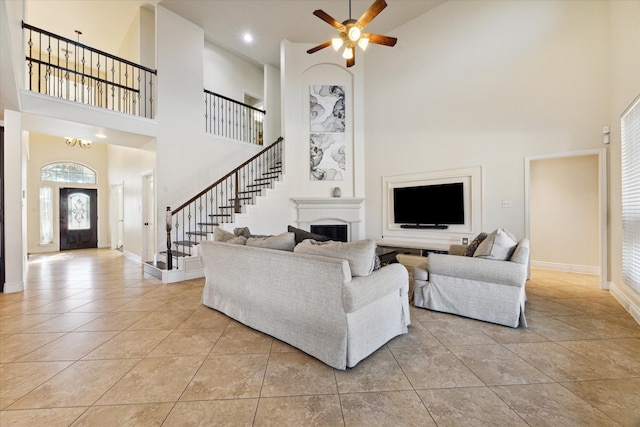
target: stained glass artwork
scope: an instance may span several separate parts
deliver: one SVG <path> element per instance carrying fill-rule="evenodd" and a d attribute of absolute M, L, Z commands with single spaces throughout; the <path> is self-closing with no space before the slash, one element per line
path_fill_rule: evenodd
<path fill-rule="evenodd" d="M 73 193 L 68 196 L 68 223 L 67 230 L 86 230 L 91 228 L 90 221 L 90 199 L 88 195 L 80 193 Z"/>

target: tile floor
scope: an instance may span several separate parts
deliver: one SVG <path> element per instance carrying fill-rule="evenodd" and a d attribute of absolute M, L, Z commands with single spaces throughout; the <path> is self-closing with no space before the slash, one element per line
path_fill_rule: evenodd
<path fill-rule="evenodd" d="M 141 267 L 117 251 L 99 249 L 33 256 L 25 292 L 0 295 L 0 426 L 49 426 L 256 425 L 291 426 L 314 425 L 339 426 L 640 426 L 640 327 L 607 291 L 599 290 L 595 276 L 534 270 L 527 285 L 529 298 L 526 311 L 530 327 L 514 329 L 412 307 L 412 323 L 409 333 L 393 340 L 351 370 L 337 371 L 287 345 L 244 326 L 200 304 L 203 279 L 166 285 L 142 273 Z"/>

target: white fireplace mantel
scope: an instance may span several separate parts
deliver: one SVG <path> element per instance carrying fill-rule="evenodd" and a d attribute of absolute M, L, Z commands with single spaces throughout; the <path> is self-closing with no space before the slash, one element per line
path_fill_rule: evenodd
<path fill-rule="evenodd" d="M 291 198 L 296 204 L 298 215 L 298 227 L 305 230 L 310 230 L 310 225 L 344 224 L 348 224 L 348 231 L 349 241 L 361 240 L 360 224 L 362 221 L 364 198 L 343 198 L 339 197 L 329 198 L 313 198 L 303 197 L 301 198 Z"/>

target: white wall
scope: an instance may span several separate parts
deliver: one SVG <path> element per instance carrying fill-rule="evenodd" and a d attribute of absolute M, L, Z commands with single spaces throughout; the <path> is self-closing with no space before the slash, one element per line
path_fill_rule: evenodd
<path fill-rule="evenodd" d="M 205 133 L 203 96 L 204 82 L 204 34 L 202 29 L 159 5 L 156 10 L 158 70 L 162 70 L 159 77 L 157 119 L 158 123 L 156 183 L 158 214 L 158 224 L 165 222 L 165 207 L 176 208 L 260 150 L 260 146 L 219 138 Z M 159 250 L 166 248 L 166 239 L 159 238 Z"/>
<path fill-rule="evenodd" d="M 134 149 L 112 145 L 108 147 L 109 191 L 114 185 L 123 184 L 124 211 L 123 238 L 123 251 L 131 257 L 142 260 L 144 233 L 142 212 L 143 194 L 143 180 L 142 175 L 155 172 L 156 155 L 154 151 Z M 110 209 L 110 214 L 104 216 L 109 218 L 109 225 L 115 224 L 111 215 L 116 212 Z M 109 193 L 104 193 L 105 200 L 112 200 Z"/>
<path fill-rule="evenodd" d="M 531 263 L 533 267 L 563 270 L 594 274 L 600 274 L 600 241 L 598 156 L 592 155 L 535 160 L 530 163 L 530 219 Z"/>
<path fill-rule="evenodd" d="M 244 102 L 244 90 L 255 96 L 264 98 L 264 74 L 262 68 L 239 57 L 210 42 L 205 41 L 204 46 L 204 88 L 237 101 Z"/>
<path fill-rule="evenodd" d="M 601 146 L 601 127 L 609 122 L 608 4 L 600 1 L 499 1 L 447 2 L 393 32 L 400 42 L 393 48 L 373 46 L 367 53 L 366 95 L 367 235 L 375 238 L 381 235 L 381 180 L 383 176 L 479 166 L 483 167 L 483 230 L 488 231 L 498 227 L 507 228 L 519 237 L 524 236 L 524 158 L 531 155 L 574 151 Z M 502 208 L 502 201 L 511 201 L 512 208 Z"/>
<path fill-rule="evenodd" d="M 3 158 L 4 166 L 4 193 L 5 253 L 5 278 L 4 293 L 23 291 L 27 271 L 26 210 L 26 172 L 25 168 L 28 149 L 28 143 L 22 131 L 22 118 L 19 112 L 4 110 L 4 116 L 5 134 Z"/>
<path fill-rule="evenodd" d="M 266 114 L 264 124 L 264 140 L 265 144 L 270 144 L 282 135 L 281 128 L 281 97 L 280 70 L 270 65 L 264 65 L 264 107 Z"/>
<path fill-rule="evenodd" d="M 28 253 L 37 253 L 54 252 L 60 250 L 59 210 L 59 189 L 65 187 L 98 189 L 98 222 L 97 226 L 98 248 L 110 247 L 109 208 L 109 187 L 107 145 L 95 143 L 88 149 L 67 146 L 63 138 L 31 132 L 29 136 L 29 159 L 27 163 L 27 225 Z M 55 162 L 72 162 L 81 164 L 88 167 L 96 172 L 96 185 L 47 182 L 42 182 L 40 178 L 41 168 L 46 165 Z M 40 245 L 40 214 L 39 189 L 44 186 L 52 188 L 53 204 L 53 243 L 44 245 Z"/>

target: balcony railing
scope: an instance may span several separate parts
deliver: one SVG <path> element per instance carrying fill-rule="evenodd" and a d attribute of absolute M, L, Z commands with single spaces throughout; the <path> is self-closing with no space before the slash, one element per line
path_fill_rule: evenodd
<path fill-rule="evenodd" d="M 22 26 L 24 33 L 26 60 L 26 89 L 58 98 L 133 115 L 149 118 L 154 118 L 154 95 L 157 71 L 136 64 L 126 60 L 30 25 L 23 22 Z"/>
<path fill-rule="evenodd" d="M 205 122 L 206 132 L 214 134 L 219 136 L 246 142 L 258 145 L 263 145 L 263 122 L 266 112 L 251 106 L 239 102 L 205 89 L 204 91 L 205 111 Z"/>

